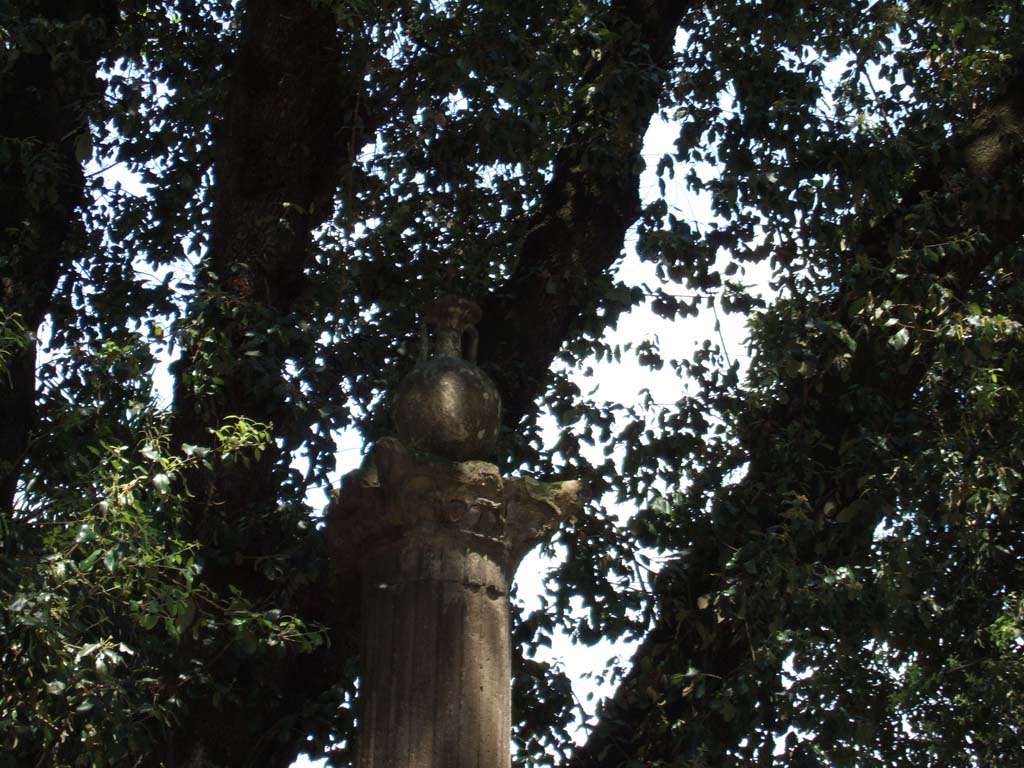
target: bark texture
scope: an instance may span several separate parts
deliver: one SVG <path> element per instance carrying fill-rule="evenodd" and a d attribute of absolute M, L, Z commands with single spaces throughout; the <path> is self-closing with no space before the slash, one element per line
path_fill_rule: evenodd
<path fill-rule="evenodd" d="M 290 419 L 281 393 L 284 363 L 290 351 L 284 332 L 289 316 L 304 299 L 312 255 L 311 231 L 333 213 L 334 193 L 363 130 L 358 114 L 362 66 L 357 56 L 342 60 L 342 44 L 333 14 L 320 3 L 252 0 L 245 5 L 242 36 L 225 97 L 224 118 L 216 130 L 217 148 L 211 247 L 203 267 L 184 357 L 178 369 L 175 394 L 176 433 L 182 441 L 205 441 L 207 429 L 218 426 L 225 415 L 233 414 L 272 424 L 276 436 L 286 436 Z M 231 516 L 245 516 L 248 507 L 274 500 L 272 468 L 278 456 L 270 450 L 256 471 L 218 481 L 217 498 Z"/>

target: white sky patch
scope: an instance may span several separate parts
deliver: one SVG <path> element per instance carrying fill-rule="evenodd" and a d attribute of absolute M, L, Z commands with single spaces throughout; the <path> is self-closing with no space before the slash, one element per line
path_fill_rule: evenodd
<path fill-rule="evenodd" d="M 722 346 L 730 360 L 739 360 L 741 377 L 747 366 L 747 317 L 724 313 L 714 297 L 711 308 L 703 301 L 699 315 L 681 319 L 666 319 L 655 314 L 647 303 L 621 315 L 616 327 L 608 331 L 603 340 L 613 345 L 637 344 L 645 339 L 655 340 L 664 361 L 688 359 L 706 341 Z M 577 743 L 584 743 L 600 702 L 613 694 L 618 681 L 616 676 L 601 673 L 631 657 L 640 641 L 602 641 L 590 646 L 576 643 L 566 632 L 555 630 L 550 648 L 541 646 L 535 658 L 561 668 L 572 681 L 574 693 L 587 718 L 585 723 L 578 722 L 573 735 Z M 624 354 L 619 361 L 590 359 L 581 364 L 572 375 L 576 384 L 594 401 L 629 405 L 640 401 L 645 389 L 656 404 L 670 406 L 686 394 L 687 382 L 668 365 L 657 371 L 641 365 L 633 354 Z M 537 548 L 524 559 L 515 578 L 518 602 L 527 612 L 539 608 L 545 580 L 561 559 L 544 555 Z M 647 203 L 659 194 L 656 172 L 657 158 L 673 153 L 679 126 L 656 118 L 645 137 L 644 152 L 649 164 L 639 183 Z M 671 212 L 700 226 L 715 219 L 707 195 L 698 196 L 686 189 L 678 168 L 675 179 L 667 182 L 665 198 Z M 627 250 L 615 276 L 624 285 L 683 292 L 683 286 L 662 283 L 656 276 L 654 264 L 640 260 L 635 251 L 635 237 L 627 237 Z M 742 282 L 755 286 L 763 297 L 770 297 L 768 265 L 755 269 L 748 268 Z M 541 429 L 545 445 L 553 445 L 559 432 L 552 418 Z M 616 505 L 610 500 L 603 500 L 615 508 L 623 524 L 637 511 L 632 504 Z M 600 448 L 591 448 L 596 453 L 589 460 L 601 463 Z M 650 552 L 653 567 L 657 569 L 657 553 Z M 719 266 L 728 262 L 728 255 L 723 253 Z M 586 369 L 593 369 L 592 375 L 584 376 Z"/>

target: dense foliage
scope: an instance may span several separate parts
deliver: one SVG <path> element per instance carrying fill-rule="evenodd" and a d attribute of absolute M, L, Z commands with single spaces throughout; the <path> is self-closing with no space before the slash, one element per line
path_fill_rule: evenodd
<path fill-rule="evenodd" d="M 410 0 L 0 0 L 0 765 L 288 766 L 300 751 L 346 766 L 351 759 L 359 600 L 332 583 L 322 518 L 341 429 L 356 428 L 369 440 L 387 433 L 388 394 L 412 363 L 419 308 L 444 291 L 481 302 L 480 360 L 503 394 L 502 466 L 509 471 L 587 476 L 597 500 L 557 538 L 564 555 L 540 610 L 519 619 L 514 636 L 524 652 L 563 627 L 582 643 L 633 636 L 640 647 L 582 747 L 571 747 L 574 700 L 559 670 L 519 657 L 514 691 L 517 758 L 524 766 L 1024 766 L 1024 562 L 1020 492 L 1024 462 L 1024 20 L 1014 0 L 930 1 Z M 605 333 L 638 305 L 679 321 L 708 307 L 748 318 L 750 366 L 745 373 L 710 342 L 686 360 L 663 359 L 655 339 L 618 349 Z M 675 371 L 680 383 L 676 402 L 605 403 L 581 392 L 579 372 L 597 355 Z M 615 271 L 629 233 L 661 281 L 647 290 L 622 284 Z M 642 154 L 645 130 L 659 116 L 679 132 L 674 151 L 659 159 Z M 710 202 L 712 220 L 696 222 L 668 203 L 673 183 Z M 770 301 L 744 283 L 747 270 L 765 267 L 773 277 Z M 646 164 L 655 169 L 661 192 L 642 204 L 637 188 Z M 543 418 L 561 427 L 557 445 L 541 445 Z M 608 507 L 617 498 L 634 512 L 624 525 Z"/>

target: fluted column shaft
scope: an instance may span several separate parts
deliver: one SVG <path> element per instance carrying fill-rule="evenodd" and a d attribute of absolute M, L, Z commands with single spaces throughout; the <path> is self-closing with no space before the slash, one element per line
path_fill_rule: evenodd
<path fill-rule="evenodd" d="M 373 553 L 364 569 L 362 691 L 358 768 L 453 766 L 461 768 L 504 768 L 509 765 L 510 691 L 509 609 L 503 564 L 455 537 L 443 536 L 406 540 Z"/>

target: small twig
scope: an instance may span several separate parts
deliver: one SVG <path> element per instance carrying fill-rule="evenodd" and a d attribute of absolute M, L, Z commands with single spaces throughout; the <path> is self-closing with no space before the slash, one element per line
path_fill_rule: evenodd
<path fill-rule="evenodd" d="M 715 326 L 719 336 L 722 347 L 722 351 L 726 361 L 727 365 L 731 367 L 732 363 L 726 347 L 726 343 L 722 332 L 720 319 L 717 312 L 716 303 L 713 299 L 711 305 L 715 319 Z"/>
<path fill-rule="evenodd" d="M 101 174 L 114 167 L 123 163 L 125 161 L 117 160 L 88 174 L 85 174 L 85 178 L 91 178 L 97 175 Z"/>

